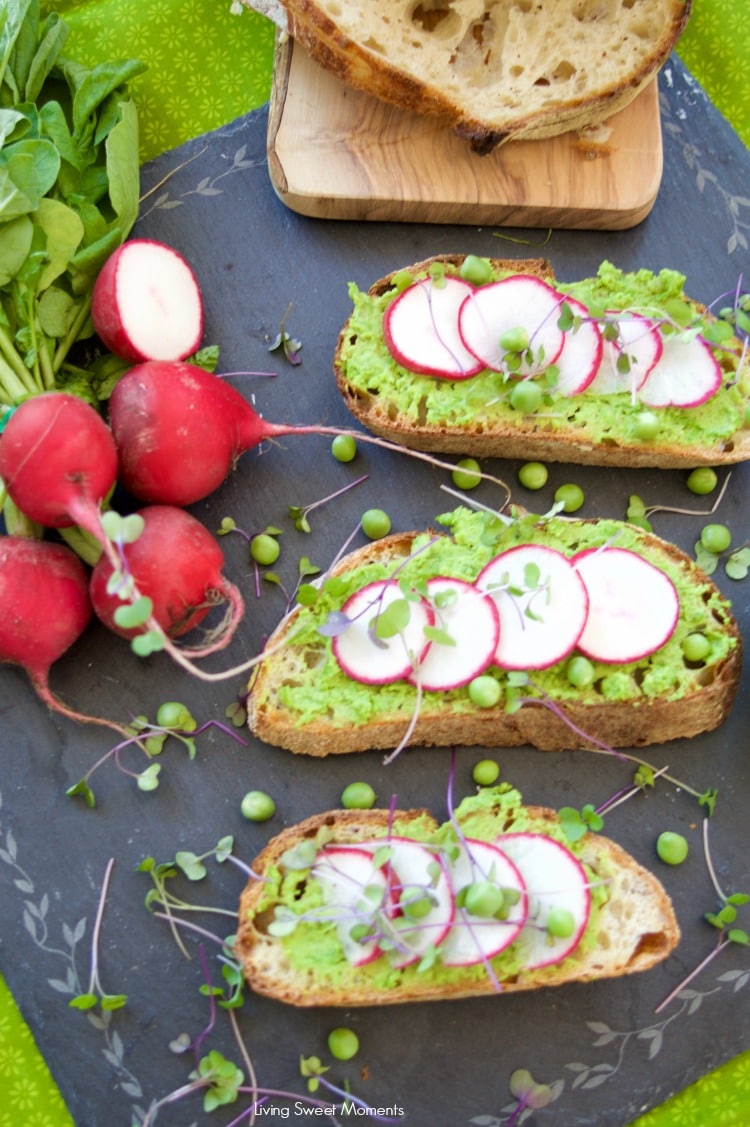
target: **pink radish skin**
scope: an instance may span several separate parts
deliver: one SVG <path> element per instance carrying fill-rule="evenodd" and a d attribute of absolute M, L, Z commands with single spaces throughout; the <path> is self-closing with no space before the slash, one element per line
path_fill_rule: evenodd
<path fill-rule="evenodd" d="M 199 286 L 191 267 L 175 249 L 153 240 L 133 239 L 120 246 L 108 259 L 97 277 L 93 290 L 91 315 L 95 330 L 106 347 L 117 356 L 132 362 L 154 359 L 181 360 L 195 352 L 200 345 L 204 321 L 203 302 Z"/>
<path fill-rule="evenodd" d="M 344 673 L 352 679 L 366 684 L 381 685 L 404 679 L 410 675 L 415 664 L 422 660 L 430 644 L 424 633 L 425 627 L 434 623 L 434 614 L 427 602 L 410 602 L 410 619 L 403 633 L 375 641 L 370 632 L 377 617 L 394 601 L 404 597 L 395 581 L 381 580 L 367 585 L 351 595 L 342 608 L 342 613 L 352 620 L 350 625 L 332 640 L 333 654 Z"/>
<path fill-rule="evenodd" d="M 531 364 L 524 362 L 513 375 L 523 376 L 538 373 L 556 361 L 564 345 L 564 334 L 557 324 L 560 308 L 564 299 L 551 286 L 537 278 L 525 275 L 513 275 L 502 280 L 482 286 L 464 301 L 459 312 L 459 332 L 464 345 L 488 368 L 499 371 L 506 370 L 505 353 L 499 342 L 502 336 L 511 329 L 526 328 L 530 339 L 530 346 L 536 356 L 543 349 L 543 358 Z"/>
<path fill-rule="evenodd" d="M 152 506 L 139 510 L 145 525 L 141 535 L 123 548 L 129 571 L 141 595 L 149 597 L 153 603 L 153 617 L 168 636 L 174 639 L 183 636 L 200 624 L 212 608 L 222 601 L 228 604 L 229 612 L 220 630 L 221 648 L 229 643 L 244 614 L 244 604 L 238 589 L 222 575 L 223 554 L 216 540 L 200 522 L 183 510 L 169 506 Z M 112 563 L 103 555 L 94 568 L 90 580 L 90 595 L 96 615 L 105 626 L 122 637 L 131 638 L 147 628 L 122 629 L 115 621 L 114 616 L 122 601 L 107 589 L 113 573 Z"/>
<path fill-rule="evenodd" d="M 383 868 L 374 868 L 372 854 L 365 849 L 352 847 L 332 847 L 324 848 L 318 856 L 311 873 L 324 886 L 326 903 L 335 919 L 338 935 L 348 962 L 354 966 L 362 966 L 376 958 L 381 953 L 376 938 L 361 941 L 351 938 L 351 930 L 357 923 L 370 923 L 367 911 L 374 917 L 378 906 L 365 897 L 365 888 L 380 887 L 385 898 L 387 881 Z"/>
<path fill-rule="evenodd" d="M 418 681 L 424 691 L 443 691 L 464 686 L 481 673 L 491 664 L 499 641 L 500 631 L 499 616 L 495 602 L 467 581 L 444 577 L 435 577 L 427 580 L 427 597 L 435 608 L 435 625 L 451 637 L 453 645 L 433 639 L 418 668 L 409 678 L 413 682 Z M 440 596 L 452 596 L 451 601 L 440 607 Z"/>
<path fill-rule="evenodd" d="M 453 927 L 440 945 L 441 961 L 445 966 L 467 966 L 484 962 L 500 953 L 518 937 L 527 918 L 528 906 L 525 884 L 516 864 L 496 845 L 482 840 L 464 839 L 458 857 L 450 862 L 450 877 L 455 897 L 465 887 L 475 882 L 486 880 L 503 888 L 517 892 L 519 896 L 517 903 L 510 908 L 506 920 L 489 919 L 471 914 L 464 908 L 457 908 Z"/>
<path fill-rule="evenodd" d="M 686 341 L 677 336 L 664 337 L 662 354 L 639 389 L 638 398 L 647 407 L 695 407 L 707 402 L 720 389 L 722 381 L 722 371 L 710 346 L 702 337 L 696 337 Z"/>
<path fill-rule="evenodd" d="M 484 366 L 464 345 L 458 332 L 458 316 L 461 303 L 475 290 L 471 284 L 457 277 L 447 276 L 438 284 L 429 277 L 410 285 L 388 307 L 384 316 L 383 328 L 386 345 L 396 361 L 410 371 L 453 380 L 467 379 L 479 373 Z"/>
<path fill-rule="evenodd" d="M 677 625 L 680 609 L 678 593 L 671 579 L 657 567 L 630 550 L 612 547 L 599 549 L 585 549 L 573 558 L 573 563 L 581 576 L 589 595 L 589 609 L 585 627 L 576 647 L 589 658 L 606 663 L 626 664 L 648 656 L 666 643 Z"/>
<path fill-rule="evenodd" d="M 563 347 L 555 362 L 558 372 L 554 388 L 558 394 L 569 397 L 579 394 L 588 388 L 594 379 L 600 367 L 604 344 L 601 332 L 598 327 L 589 317 L 587 308 L 579 302 L 567 296 L 565 303 L 580 320 L 578 328 L 565 331 Z"/>

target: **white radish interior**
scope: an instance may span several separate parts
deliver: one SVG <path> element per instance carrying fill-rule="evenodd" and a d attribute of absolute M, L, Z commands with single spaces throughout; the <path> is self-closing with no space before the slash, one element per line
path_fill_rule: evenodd
<path fill-rule="evenodd" d="M 593 393 L 605 395 L 626 392 L 635 395 L 662 354 L 663 338 L 657 328 L 643 316 L 636 314 L 619 315 L 610 312 L 608 319 L 617 323 L 618 337 L 617 341 L 604 339 L 602 356 L 598 371 L 588 390 Z M 621 371 L 617 365 L 623 353 L 629 360 L 628 371 Z"/>
<path fill-rule="evenodd" d="M 428 604 L 420 601 L 411 601 L 409 621 L 402 632 L 383 639 L 373 637 L 376 618 L 396 600 L 404 597 L 396 582 L 384 580 L 367 585 L 349 598 L 342 608 L 343 613 L 352 620 L 350 625 L 333 639 L 332 646 L 334 656 L 344 672 L 353 679 L 368 684 L 384 684 L 405 678 L 412 672 L 414 665 L 422 659 L 429 643 L 424 634 L 425 626 L 433 624 L 434 616 Z"/>
<path fill-rule="evenodd" d="M 559 962 L 574 950 L 580 941 L 589 919 L 591 903 L 591 896 L 586 872 L 576 857 L 559 842 L 542 834 L 519 832 L 500 835 L 494 842 L 516 865 L 525 885 L 528 897 L 528 914 L 526 923 L 517 940 L 517 947 L 522 965 L 530 969 Z M 546 929 L 550 911 L 557 908 L 571 912 L 574 923 L 572 935 L 562 938 L 549 936 Z"/>
<path fill-rule="evenodd" d="M 500 634 L 494 662 L 502 668 L 516 670 L 545 668 L 561 660 L 573 650 L 584 628 L 588 611 L 588 596 L 583 580 L 571 561 L 557 550 L 542 545 L 522 545 L 503 552 L 488 563 L 477 578 L 477 587 L 491 595 L 498 608 L 500 619 Z M 525 570 L 531 564 L 539 569 L 540 589 L 527 589 Z"/>
<path fill-rule="evenodd" d="M 531 364 L 523 363 L 516 374 L 526 375 L 540 372 L 557 359 L 563 347 L 564 335 L 557 323 L 563 298 L 553 288 L 539 279 L 526 275 L 516 275 L 482 286 L 463 302 L 459 312 L 459 333 L 466 347 L 487 367 L 500 371 L 506 370 L 505 350 L 500 344 L 500 338 L 510 330 L 525 329 L 530 339 L 530 346 L 538 360 Z"/>
<path fill-rule="evenodd" d="M 496 604 L 473 584 L 452 578 L 434 577 L 427 582 L 427 597 L 434 607 L 435 625 L 450 635 L 453 645 L 433 639 L 418 668 L 410 679 L 419 681 L 425 690 L 447 690 L 464 686 L 481 673 L 491 664 L 499 641 L 500 629 L 499 616 Z"/>
<path fill-rule="evenodd" d="M 523 927 L 527 916 L 527 900 L 524 882 L 518 869 L 508 856 L 492 843 L 467 838 L 461 845 L 459 855 L 450 861 L 450 872 L 454 896 L 473 883 L 485 880 L 518 894 L 517 903 L 509 908 L 508 915 L 505 920 L 489 919 L 472 914 L 463 907 L 457 907 L 454 924 L 441 944 L 441 961 L 448 966 L 471 965 L 488 960 L 499 953 L 515 940 Z"/>
<path fill-rule="evenodd" d="M 394 917 L 399 915 L 398 903 L 404 895 L 417 900 L 428 894 L 433 901 L 433 905 L 427 913 L 404 925 L 399 925 L 397 934 L 405 949 L 396 951 L 393 961 L 394 966 L 401 967 L 416 961 L 433 945 L 441 944 L 449 931 L 454 919 L 455 908 L 453 890 L 445 866 L 436 853 L 420 843 L 406 838 L 392 837 L 387 840 L 390 847 L 389 872 L 391 899 Z M 402 921 L 407 917 L 399 916 Z"/>
<path fill-rule="evenodd" d="M 711 348 L 705 340 L 699 336 L 685 339 L 678 334 L 664 338 L 662 354 L 639 390 L 639 400 L 649 407 L 688 407 L 697 406 L 707 401 L 719 390 L 722 380 L 721 369 Z"/>
<path fill-rule="evenodd" d="M 377 935 L 367 940 L 360 941 L 352 937 L 351 930 L 359 924 L 370 925 L 380 906 L 377 894 L 385 899 L 387 882 L 383 870 L 374 866 L 372 854 L 366 850 L 348 847 L 330 847 L 319 853 L 312 872 L 323 888 L 326 905 L 335 921 L 338 936 L 347 959 L 353 965 L 363 965 L 380 954 Z M 366 896 L 366 890 L 375 890 L 375 896 Z"/>
<path fill-rule="evenodd" d="M 136 240 L 123 246 L 118 260 L 115 281 L 115 301 L 123 329 L 136 350 L 149 359 L 160 360 L 184 359 L 199 347 L 203 320 L 202 301 L 198 285 L 192 270 L 182 256 L 167 246 L 146 240 Z"/>
<path fill-rule="evenodd" d="M 584 629 L 577 643 L 578 649 L 590 658 L 604 662 L 623 664 L 641 659 L 664 645 L 674 630 L 679 617 L 679 596 L 670 578 L 658 568 L 633 551 L 614 547 L 588 549 L 574 556 L 573 563 L 583 580 L 589 595 L 589 610 Z"/>
<path fill-rule="evenodd" d="M 564 302 L 581 321 L 577 328 L 565 331 L 563 348 L 555 362 L 558 372 L 554 390 L 564 396 L 574 396 L 587 389 L 596 376 L 601 364 L 604 342 L 597 324 L 588 318 L 588 311 L 584 305 L 568 296 Z"/>
<path fill-rule="evenodd" d="M 475 375 L 483 366 L 464 345 L 458 332 L 458 314 L 461 303 L 475 288 L 460 278 L 447 276 L 438 283 L 429 278 L 420 280 L 407 288 L 389 305 L 384 317 L 384 336 L 389 349 L 398 363 L 413 371 L 455 379 L 460 379 Z"/>

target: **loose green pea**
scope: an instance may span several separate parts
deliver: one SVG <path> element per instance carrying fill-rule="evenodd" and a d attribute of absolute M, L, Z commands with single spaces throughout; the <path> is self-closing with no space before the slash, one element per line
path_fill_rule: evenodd
<path fill-rule="evenodd" d="M 682 653 L 686 661 L 693 663 L 698 663 L 704 661 L 709 654 L 711 649 L 711 644 L 704 634 L 697 632 L 693 632 L 685 637 L 681 644 Z"/>
<path fill-rule="evenodd" d="M 510 404 L 513 409 L 525 414 L 532 414 L 538 410 L 542 401 L 542 391 L 538 385 L 528 380 L 521 380 L 514 385 L 510 395 Z"/>
<path fill-rule="evenodd" d="M 500 773 L 499 765 L 493 760 L 489 759 L 484 759 L 477 762 L 474 766 L 472 773 L 473 781 L 479 786 L 490 786 L 494 784 L 498 778 Z"/>
<path fill-rule="evenodd" d="M 490 675 L 480 675 L 472 680 L 468 686 L 468 694 L 471 702 L 480 708 L 492 708 L 499 702 L 502 692 L 499 682 Z"/>
<path fill-rule="evenodd" d="M 280 552 L 280 546 L 276 538 L 266 533 L 262 533 L 253 537 L 250 546 L 250 552 L 253 559 L 259 564 L 263 566 L 267 566 L 273 564 L 278 559 Z"/>
<path fill-rule="evenodd" d="M 521 466 L 518 472 L 518 479 L 521 485 L 526 488 L 532 490 L 537 490 L 543 488 L 548 479 L 548 469 L 543 463 L 537 462 L 528 462 Z"/>
<path fill-rule="evenodd" d="M 663 831 L 657 839 L 656 846 L 657 854 L 662 861 L 671 865 L 680 865 L 686 858 L 689 851 L 688 843 L 684 835 L 671 831 Z"/>
<path fill-rule="evenodd" d="M 481 483 L 481 472 L 479 464 L 477 460 L 473 458 L 463 458 L 457 463 L 456 468 L 452 473 L 452 479 L 457 488 L 464 490 L 468 490 L 474 488 Z"/>
<path fill-rule="evenodd" d="M 241 813 L 247 820 L 255 822 L 263 822 L 272 818 L 276 810 L 276 805 L 273 799 L 267 793 L 257 790 L 246 793 L 241 802 Z"/>
<path fill-rule="evenodd" d="M 369 509 L 362 514 L 361 521 L 362 530 L 367 537 L 372 540 L 377 540 L 387 535 L 391 529 L 391 520 L 387 513 L 381 509 Z"/>
<path fill-rule="evenodd" d="M 705 495 L 711 493 L 716 487 L 718 479 L 715 470 L 709 467 L 700 467 L 693 470 L 688 476 L 686 484 L 688 489 L 693 493 L 697 495 Z"/>
<path fill-rule="evenodd" d="M 570 513 L 577 511 L 582 507 L 584 500 L 584 493 L 579 485 L 572 483 L 567 483 L 558 487 L 554 495 L 554 500 L 563 504 L 563 511 Z"/>
<path fill-rule="evenodd" d="M 344 789 L 341 795 L 341 803 L 344 809 L 369 809 L 373 807 L 376 799 L 376 794 L 371 785 L 365 782 L 354 782 L 347 785 Z"/>
<path fill-rule="evenodd" d="M 334 1059 L 345 1061 L 353 1058 L 359 1050 L 359 1038 L 353 1030 L 345 1027 L 337 1027 L 328 1034 L 328 1048 Z"/>
<path fill-rule="evenodd" d="M 353 460 L 357 453 L 357 446 L 355 438 L 350 435 L 338 435 L 332 440 L 331 449 L 334 458 L 338 461 L 343 463 L 347 463 Z"/>
<path fill-rule="evenodd" d="M 728 549 L 731 543 L 731 533 L 728 527 L 724 525 L 716 523 L 709 523 L 701 530 L 700 541 L 703 547 L 706 551 L 717 555 Z"/>

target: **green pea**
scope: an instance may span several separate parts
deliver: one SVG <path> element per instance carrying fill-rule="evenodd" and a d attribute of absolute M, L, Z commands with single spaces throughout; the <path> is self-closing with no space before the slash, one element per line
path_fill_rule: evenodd
<path fill-rule="evenodd" d="M 502 889 L 490 881 L 475 881 L 465 889 L 464 908 L 473 915 L 488 919 L 493 917 L 504 909 L 504 897 Z"/>
<path fill-rule="evenodd" d="M 653 412 L 644 410 L 639 413 L 635 420 L 635 431 L 636 437 L 642 440 L 647 441 L 654 439 L 658 435 L 660 428 L 660 421 L 658 416 Z"/>
<path fill-rule="evenodd" d="M 701 532 L 700 539 L 701 544 L 706 551 L 717 555 L 728 549 L 731 543 L 731 533 L 727 526 L 716 523 L 711 523 L 704 526 Z"/>
<path fill-rule="evenodd" d="M 276 803 L 267 793 L 257 790 L 246 793 L 241 802 L 241 813 L 247 820 L 255 822 L 263 822 L 272 818 L 276 810 Z"/>
<path fill-rule="evenodd" d="M 391 529 L 391 520 L 387 513 L 383 510 L 374 508 L 364 512 L 361 518 L 361 525 L 364 533 L 370 540 L 377 540 L 387 535 Z"/>
<path fill-rule="evenodd" d="M 463 458 L 457 463 L 456 468 L 452 473 L 452 479 L 457 488 L 464 490 L 468 490 L 474 488 L 481 483 L 481 473 L 479 464 L 477 460 L 473 458 Z"/>
<path fill-rule="evenodd" d="M 278 541 L 275 537 L 264 532 L 253 537 L 250 546 L 250 552 L 253 559 L 260 565 L 265 566 L 272 564 L 278 559 L 280 552 L 280 547 Z"/>
<path fill-rule="evenodd" d="M 711 644 L 704 634 L 697 632 L 693 632 L 685 637 L 682 641 L 681 646 L 682 652 L 686 661 L 693 663 L 699 663 L 705 660 L 711 650 Z"/>
<path fill-rule="evenodd" d="M 546 923 L 546 929 L 548 934 L 554 938 L 568 938 L 573 934 L 575 927 L 575 922 L 573 914 L 567 909 L 559 907 L 553 907 L 549 912 Z"/>
<path fill-rule="evenodd" d="M 399 906 L 405 915 L 412 919 L 423 919 L 429 914 L 433 906 L 433 901 L 428 894 L 415 896 L 413 891 L 405 890 L 399 899 Z"/>
<path fill-rule="evenodd" d="M 520 326 L 506 330 L 502 333 L 499 339 L 499 344 L 503 351 L 519 353 L 524 351 L 529 348 L 530 340 L 528 330 Z"/>
<path fill-rule="evenodd" d="M 501 686 L 494 677 L 484 674 L 473 679 L 468 686 L 468 694 L 471 702 L 480 708 L 491 708 L 498 704 L 502 694 Z"/>
<path fill-rule="evenodd" d="M 688 842 L 683 835 L 673 831 L 663 831 L 657 839 L 656 846 L 657 854 L 662 861 L 671 865 L 680 865 L 686 858 L 689 851 Z"/>
<path fill-rule="evenodd" d="M 459 271 L 461 278 L 476 286 L 483 285 L 492 280 L 493 276 L 492 266 L 489 259 L 470 254 L 464 258 Z"/>
<path fill-rule="evenodd" d="M 357 446 L 355 438 L 351 435 L 342 435 L 336 436 L 333 440 L 331 447 L 332 454 L 336 460 L 343 463 L 347 463 L 353 460 L 357 453 Z"/>
<path fill-rule="evenodd" d="M 701 467 L 693 470 L 688 476 L 686 484 L 688 489 L 693 493 L 697 495 L 705 495 L 711 493 L 716 487 L 718 479 L 715 470 L 709 467 Z"/>
<path fill-rule="evenodd" d="M 488 759 L 484 759 L 477 762 L 474 767 L 472 773 L 473 781 L 479 786 L 491 786 L 497 781 L 500 771 L 499 765 L 494 760 Z"/>
<path fill-rule="evenodd" d="M 528 462 L 521 466 L 518 472 L 518 479 L 521 485 L 526 488 L 532 490 L 537 490 L 543 488 L 548 479 L 548 472 L 547 468 L 543 463 L 537 462 Z"/>
<path fill-rule="evenodd" d="M 376 794 L 371 785 L 365 782 L 354 782 L 347 785 L 344 789 L 341 795 L 341 803 L 344 809 L 370 809 L 374 805 L 376 798 Z"/>
<path fill-rule="evenodd" d="M 542 392 L 539 386 L 529 380 L 521 380 L 514 385 L 510 395 L 510 404 L 513 409 L 525 414 L 532 414 L 538 410 L 542 401 Z"/>
<path fill-rule="evenodd" d="M 359 1039 L 356 1033 L 348 1027 L 337 1027 L 328 1034 L 328 1048 L 334 1059 L 345 1061 L 353 1058 L 359 1050 Z"/>
<path fill-rule="evenodd" d="M 569 659 L 566 668 L 566 675 L 570 684 L 577 688 L 587 688 L 593 683 L 595 676 L 595 670 L 591 661 L 583 655 L 575 655 Z"/>
<path fill-rule="evenodd" d="M 562 503 L 564 512 L 570 513 L 575 512 L 582 507 L 584 500 L 584 493 L 579 485 L 572 483 L 567 483 L 558 487 L 554 495 L 555 502 Z"/>

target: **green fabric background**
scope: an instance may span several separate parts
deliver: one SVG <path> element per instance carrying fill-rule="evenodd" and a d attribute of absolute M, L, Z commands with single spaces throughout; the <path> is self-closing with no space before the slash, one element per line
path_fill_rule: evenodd
<path fill-rule="evenodd" d="M 43 10 L 61 13 L 72 30 L 66 53 L 90 65 L 101 59 L 138 58 L 148 65 L 148 72 L 133 83 L 132 90 L 138 104 L 143 162 L 200 134 L 216 129 L 268 100 L 275 29 L 268 21 L 228 0 L 45 0 Z M 694 0 L 691 20 L 677 52 L 723 114 L 728 118 L 747 145 L 750 141 L 750 72 L 747 43 L 748 15 L 747 0 Z M 3 1090 L 0 1112 L 0 1127 L 71 1127 L 72 1120 L 6 985 L 0 975 L 0 1073 Z M 638 1120 L 634 1127 L 747 1127 L 750 1122 L 750 1052 L 745 1053 Z"/>

